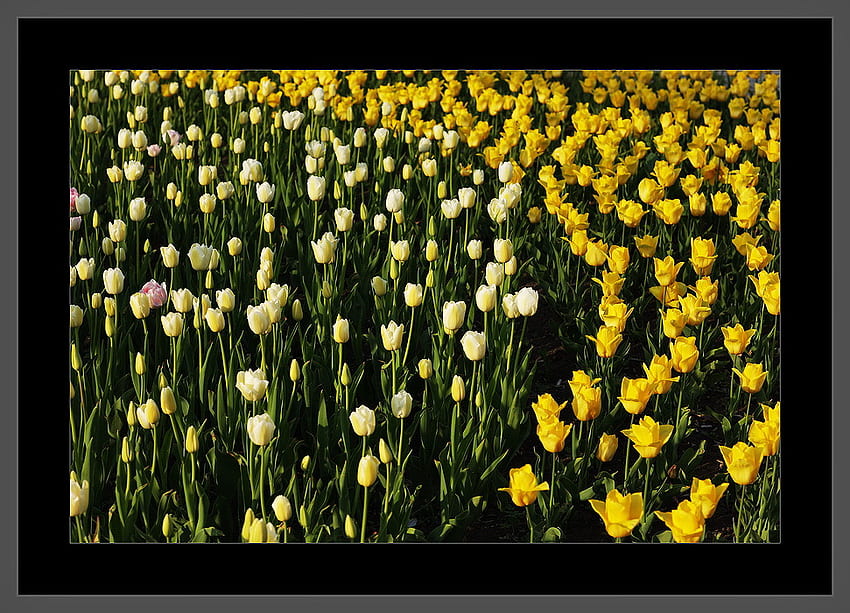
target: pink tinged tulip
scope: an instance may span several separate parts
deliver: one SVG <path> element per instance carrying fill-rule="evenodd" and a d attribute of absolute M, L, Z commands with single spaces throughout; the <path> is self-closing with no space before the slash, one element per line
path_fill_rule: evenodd
<path fill-rule="evenodd" d="M 76 212 L 76 201 L 79 194 L 77 189 L 70 187 L 70 212 Z"/>
<path fill-rule="evenodd" d="M 161 306 L 166 302 L 168 294 L 167 295 L 166 284 L 158 284 L 155 280 L 151 280 L 142 287 L 140 291 L 148 296 L 151 308 L 157 308 Z"/>
<path fill-rule="evenodd" d="M 176 131 L 172 129 L 167 131 L 167 134 L 170 139 L 170 146 L 173 147 L 179 143 L 181 139 L 181 135 Z"/>
<path fill-rule="evenodd" d="M 156 144 L 152 144 L 147 147 L 147 152 L 150 157 L 155 157 L 159 155 L 161 151 L 161 147 L 160 146 Z"/>
<path fill-rule="evenodd" d="M 81 224 L 81 216 L 70 217 L 70 232 L 79 231 Z"/>

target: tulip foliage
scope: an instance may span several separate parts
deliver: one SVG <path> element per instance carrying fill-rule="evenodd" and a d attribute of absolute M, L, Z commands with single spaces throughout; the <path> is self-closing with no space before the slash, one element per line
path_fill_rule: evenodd
<path fill-rule="evenodd" d="M 177 542 L 462 541 L 486 512 L 524 523 L 529 540 L 566 540 L 575 514 L 598 516 L 599 540 L 689 542 L 712 540 L 775 541 L 779 539 L 779 76 L 770 72 L 586 71 L 81 71 L 70 74 L 70 411 L 71 533 L 74 541 Z M 540 338 L 564 355 L 556 381 L 541 378 Z"/>

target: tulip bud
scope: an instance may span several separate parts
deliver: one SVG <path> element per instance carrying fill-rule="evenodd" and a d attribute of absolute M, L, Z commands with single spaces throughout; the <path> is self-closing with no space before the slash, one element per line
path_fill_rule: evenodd
<path fill-rule="evenodd" d="M 309 455 L 305 455 L 302 459 L 300 464 L 302 471 L 306 471 L 309 467 L 309 466 L 311 459 Z"/>
<path fill-rule="evenodd" d="M 353 519 L 350 515 L 346 515 L 344 528 L 345 534 L 349 539 L 353 539 L 357 537 L 357 532 L 356 525 Z"/>
<path fill-rule="evenodd" d="M 393 456 L 391 451 L 388 445 L 382 437 L 379 442 L 379 458 L 383 464 L 388 464 L 393 461 Z"/>
<path fill-rule="evenodd" d="M 352 380 L 350 370 L 348 364 L 344 362 L 340 378 L 343 385 L 347 387 L 351 384 Z"/>
<path fill-rule="evenodd" d="M 166 513 L 162 523 L 162 530 L 163 536 L 167 539 L 169 539 L 172 533 L 172 525 L 171 518 L 170 514 Z"/>
<path fill-rule="evenodd" d="M 289 374 L 290 378 L 293 383 L 298 381 L 301 376 L 301 372 L 299 364 L 297 360 L 293 358 L 290 365 L 290 369 Z"/>
<path fill-rule="evenodd" d="M 361 459 L 358 465 L 357 478 L 359 484 L 364 487 L 369 487 L 374 484 L 377 479 L 379 462 L 379 460 L 370 454 L 361 458 Z"/>
<path fill-rule="evenodd" d="M 74 370 L 79 372 L 82 365 L 80 355 L 76 343 L 72 343 L 71 350 L 71 365 Z"/>
<path fill-rule="evenodd" d="M 427 262 L 433 262 L 437 260 L 439 256 L 438 246 L 436 242 L 432 238 L 427 242 L 425 251 L 426 257 Z"/>
<path fill-rule="evenodd" d="M 245 514 L 241 534 L 243 540 L 248 541 L 250 537 L 251 529 L 255 521 L 255 517 L 252 509 L 248 509 Z"/>
<path fill-rule="evenodd" d="M 198 439 L 197 432 L 194 426 L 189 426 L 186 433 L 185 448 L 188 454 L 192 454 L 196 453 L 199 447 L 199 443 Z"/>
<path fill-rule="evenodd" d="M 138 351 L 135 357 L 135 370 L 136 374 L 140 376 L 145 373 L 145 363 L 144 356 Z"/>
<path fill-rule="evenodd" d="M 430 270 L 429 271 L 426 277 L 425 285 L 429 288 L 433 288 L 435 283 L 433 270 L 428 269 Z"/>
<path fill-rule="evenodd" d="M 99 309 L 103 304 L 103 299 L 101 293 L 92 293 L 90 300 L 90 304 L 93 309 Z"/>
<path fill-rule="evenodd" d="M 446 198 L 447 194 L 447 186 L 445 182 L 441 180 L 438 184 L 437 189 L 437 197 L 441 200 Z"/>
<path fill-rule="evenodd" d="M 467 245 L 467 252 L 469 257 L 473 260 L 477 260 L 481 258 L 483 249 L 482 241 L 475 239 L 469 241 Z"/>
<path fill-rule="evenodd" d="M 292 507 L 288 497 L 279 494 L 272 503 L 272 508 L 279 522 L 287 522 L 292 516 Z"/>
<path fill-rule="evenodd" d="M 177 407 L 175 396 L 171 388 L 167 386 L 160 389 L 160 403 L 162 412 L 168 415 L 175 414 Z"/>
<path fill-rule="evenodd" d="M 105 332 L 108 338 L 113 338 L 115 331 L 115 325 L 113 316 L 107 316 L 105 323 Z"/>
<path fill-rule="evenodd" d="M 451 393 L 452 397 L 455 402 L 460 402 L 466 398 L 465 384 L 463 380 L 459 375 L 455 375 L 452 381 L 451 389 Z"/>
<path fill-rule="evenodd" d="M 128 437 L 124 436 L 122 440 L 122 445 L 121 458 L 124 463 L 127 464 L 133 459 L 133 455 L 130 446 Z"/>
<path fill-rule="evenodd" d="M 79 306 L 75 305 L 70 305 L 70 328 L 76 328 L 82 325 L 84 315 L 83 311 Z"/>
<path fill-rule="evenodd" d="M 300 299 L 294 299 L 292 306 L 292 316 L 295 321 L 300 321 L 303 319 L 304 315 L 301 304 Z"/>
<path fill-rule="evenodd" d="M 387 291 L 387 283 L 384 279 L 379 276 L 376 276 L 371 279 L 371 284 L 373 291 L 377 297 L 381 297 L 385 295 Z"/>

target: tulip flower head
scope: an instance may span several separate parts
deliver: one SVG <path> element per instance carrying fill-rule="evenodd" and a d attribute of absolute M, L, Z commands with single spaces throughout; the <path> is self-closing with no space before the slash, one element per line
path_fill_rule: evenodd
<path fill-rule="evenodd" d="M 395 351 L 401 348 L 404 331 L 404 324 L 397 324 L 393 321 L 390 321 L 388 325 L 381 325 L 381 336 L 384 348 L 388 351 Z"/>
<path fill-rule="evenodd" d="M 559 405 L 552 395 L 547 393 L 538 396 L 537 400 L 531 405 L 537 419 L 538 423 L 557 420 L 561 410 L 567 406 L 567 400 Z"/>
<path fill-rule="evenodd" d="M 536 433 L 545 450 L 551 453 L 558 453 L 564 449 L 566 439 L 569 435 L 572 429 L 572 424 L 568 425 L 559 420 L 552 420 L 539 423 L 536 430 Z"/>
<path fill-rule="evenodd" d="M 640 521 L 643 515 L 643 497 L 641 493 L 635 493 L 623 495 L 614 488 L 606 496 L 606 500 L 588 500 L 592 508 L 603 520 L 607 533 L 614 538 L 623 538 L 629 536 Z"/>
<path fill-rule="evenodd" d="M 274 423 L 271 418 L 266 412 L 262 414 L 251 417 L 247 420 L 246 426 L 249 437 L 252 443 L 261 447 L 267 445 L 271 440 L 276 428 Z"/>
<path fill-rule="evenodd" d="M 394 416 L 400 419 L 406 418 L 410 414 L 412 407 L 412 397 L 406 390 L 402 390 L 394 395 L 391 399 L 391 410 Z"/>
<path fill-rule="evenodd" d="M 87 511 L 89 502 L 89 481 L 84 481 L 80 482 L 75 472 L 70 472 L 70 517 L 78 516 L 83 514 Z"/>
<path fill-rule="evenodd" d="M 364 405 L 362 405 L 350 413 L 349 420 L 355 433 L 359 436 L 369 436 L 375 431 L 376 423 L 376 416 L 375 411 Z"/>
<path fill-rule="evenodd" d="M 264 397 L 269 384 L 264 371 L 260 369 L 253 370 L 241 371 L 237 373 L 236 387 L 247 401 L 256 402 Z"/>
<path fill-rule="evenodd" d="M 675 510 L 669 512 L 655 511 L 655 515 L 664 522 L 671 531 L 674 541 L 678 543 L 693 543 L 700 542 L 704 534 L 705 520 L 702 511 L 701 505 L 690 500 L 683 500 Z"/>
<path fill-rule="evenodd" d="M 484 332 L 477 332 L 469 330 L 465 333 L 461 339 L 461 344 L 466 357 L 472 361 L 478 361 L 482 360 L 486 352 L 487 343 Z"/>
<path fill-rule="evenodd" d="M 738 441 L 732 447 L 720 446 L 720 451 L 727 468 L 728 473 L 735 483 L 742 485 L 748 485 L 754 482 L 757 478 L 763 457 L 764 457 L 762 448 L 757 446 L 751 446 L 744 442 Z"/>
<path fill-rule="evenodd" d="M 147 295 L 150 303 L 150 308 L 158 308 L 166 303 L 168 297 L 166 283 L 160 284 L 152 279 L 141 288 L 140 292 Z"/>
<path fill-rule="evenodd" d="M 693 478 L 690 493 L 690 500 L 700 506 L 702 514 L 705 519 L 711 518 L 721 497 L 722 497 L 729 485 L 725 483 L 715 486 L 710 479 L 703 479 Z"/>
<path fill-rule="evenodd" d="M 755 363 L 747 363 L 743 371 L 733 368 L 732 371 L 739 376 L 741 386 L 743 390 L 751 394 L 758 393 L 761 389 L 769 373 L 763 370 L 763 365 Z"/>
<path fill-rule="evenodd" d="M 658 424 L 649 416 L 644 416 L 639 423 L 621 432 L 630 440 L 641 457 L 649 459 L 656 457 L 665 443 L 669 440 L 672 435 L 674 430 L 674 426 L 669 424 Z"/>
<path fill-rule="evenodd" d="M 607 462 L 611 460 L 615 454 L 618 447 L 618 439 L 616 435 L 612 434 L 603 434 L 600 438 L 595 456 L 601 462 Z"/>
<path fill-rule="evenodd" d="M 527 506 L 535 502 L 540 491 L 549 491 L 549 486 L 548 482 L 538 483 L 536 476 L 534 475 L 530 464 L 526 464 L 520 468 L 514 468 L 509 471 L 509 486 L 505 488 L 499 488 L 499 491 L 505 491 L 509 493 L 513 502 L 517 506 L 522 507 Z"/>

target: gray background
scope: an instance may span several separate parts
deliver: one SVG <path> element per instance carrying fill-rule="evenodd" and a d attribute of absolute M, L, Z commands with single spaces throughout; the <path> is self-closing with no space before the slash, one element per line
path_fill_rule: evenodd
<path fill-rule="evenodd" d="M 393 0 L 298 2 L 181 2 L 154 0 L 126 3 L 85 1 L 73 3 L 7 0 L 3 8 L 2 54 L 7 75 L 17 74 L 16 18 L 23 17 L 79 17 L 98 16 L 121 17 L 326 17 L 465 17 L 469 16 L 514 17 L 722 17 L 817 16 L 834 18 L 834 100 L 846 100 L 847 49 L 842 41 L 847 33 L 846 9 L 833 2 L 812 0 L 802 3 L 775 0 L 767 2 L 718 1 L 687 4 L 680 1 L 631 2 L 627 0 L 609 0 L 601 11 L 599 3 L 584 3 L 574 8 L 552 0 L 524 2 L 432 0 L 405 5 Z M 340 607 L 371 611 L 482 608 L 488 610 L 512 610 L 533 607 L 575 607 L 575 611 L 643 608 L 654 611 L 693 610 L 740 610 L 769 606 L 773 610 L 834 611 L 847 599 L 846 533 L 834 533 L 834 596 L 805 598 L 723 597 L 682 598 L 678 597 L 483 597 L 294 597 L 276 598 L 254 597 L 25 597 L 17 595 L 17 551 L 19 544 L 17 505 L 0 505 L 0 547 L 4 572 L 0 574 L 0 607 L 7 611 L 75 610 L 84 611 L 133 611 L 186 609 L 259 611 L 285 607 L 300 611 L 321 611 Z M 0 99 L 3 134 L 3 185 L 16 185 L 17 205 L 7 195 L 0 263 L 6 270 L 7 288 L 16 288 L 19 274 L 25 274 L 19 247 L 18 209 L 23 201 L 18 183 L 16 142 L 22 131 L 17 122 L 17 93 L 11 87 Z M 18 303 L 0 300 L 0 321 L 4 359 L 2 394 L 6 417 L 0 461 L 4 476 L 4 491 L 15 492 L 19 456 L 17 442 L 18 378 Z M 847 143 L 847 122 L 843 110 L 833 116 L 834 142 Z M 834 468 L 839 478 L 847 461 L 847 446 L 835 446 Z M 845 334 L 843 321 L 832 318 L 834 345 L 842 347 Z M 847 416 L 845 411 L 835 411 L 833 432 L 847 432 Z M 841 241 L 834 241 L 834 268 L 841 271 L 845 256 Z M 833 208 L 833 228 L 843 227 L 846 206 Z M 846 491 L 841 486 L 835 489 L 834 509 L 845 508 Z M 838 146 L 836 169 L 846 166 L 846 149 Z M 545 557 L 540 563 L 567 564 L 560 554 Z M 73 41 L 52 41 L 45 52 L 61 52 L 61 46 Z M 393 570 L 376 568 L 370 572 L 389 581 Z M 845 366 L 842 355 L 836 352 L 832 375 Z M 155 588 L 156 576 L 165 569 L 151 569 L 150 585 Z M 836 298 L 843 298 L 844 289 L 835 284 Z M 805 41 L 792 41 L 800 46 L 805 54 Z M 283 564 L 298 564 L 293 559 Z"/>

